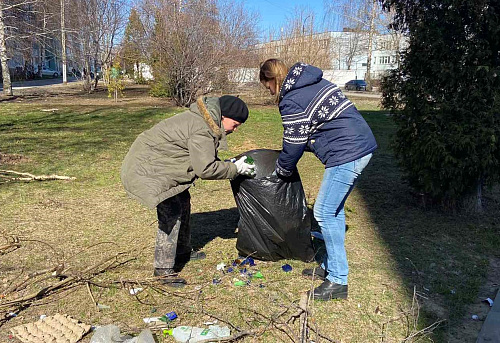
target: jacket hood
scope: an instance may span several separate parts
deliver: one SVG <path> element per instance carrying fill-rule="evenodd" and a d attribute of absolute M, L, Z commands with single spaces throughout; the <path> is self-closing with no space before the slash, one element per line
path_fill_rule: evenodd
<path fill-rule="evenodd" d="M 219 139 L 222 137 L 223 131 L 221 128 L 222 123 L 220 107 L 219 98 L 215 97 L 199 97 L 196 102 L 190 105 L 190 111 L 191 111 L 203 117 L 203 118 L 211 130 Z"/>
<path fill-rule="evenodd" d="M 306 86 L 317 83 L 322 80 L 323 74 L 322 70 L 314 66 L 299 62 L 294 65 L 289 69 L 288 73 L 281 86 L 280 95 L 280 101 L 284 96 L 285 94 L 293 90 L 299 89 Z"/>
<path fill-rule="evenodd" d="M 196 102 L 190 105 L 190 111 L 201 116 L 205 121 L 210 129 L 219 140 L 219 150 L 228 150 L 226 135 L 225 131 L 222 127 L 222 118 L 219 99 L 218 97 L 199 97 Z"/>

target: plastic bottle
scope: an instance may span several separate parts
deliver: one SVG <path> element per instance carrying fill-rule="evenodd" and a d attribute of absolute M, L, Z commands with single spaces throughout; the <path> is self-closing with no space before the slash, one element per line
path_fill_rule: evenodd
<path fill-rule="evenodd" d="M 177 342 L 190 343 L 198 342 L 203 340 L 210 339 L 215 339 L 230 336 L 230 330 L 227 326 L 223 327 L 216 325 L 212 325 L 208 328 L 203 328 L 188 326 L 179 326 L 173 329 L 163 331 L 168 335 L 170 335 L 175 338 Z"/>

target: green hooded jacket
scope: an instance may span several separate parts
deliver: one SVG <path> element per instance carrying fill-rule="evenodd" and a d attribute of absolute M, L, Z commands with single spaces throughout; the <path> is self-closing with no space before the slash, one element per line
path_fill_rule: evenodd
<path fill-rule="evenodd" d="M 188 110 L 160 122 L 150 129 L 139 135 L 132 145 L 123 162 L 121 172 L 121 180 L 128 195 L 150 208 L 155 208 L 159 203 L 188 189 L 197 178 L 217 180 L 224 179 L 234 179 L 237 175 L 237 169 L 234 163 L 221 161 L 217 157 L 218 150 L 227 148 L 226 136 L 222 124 L 219 97 L 200 97 Z"/>

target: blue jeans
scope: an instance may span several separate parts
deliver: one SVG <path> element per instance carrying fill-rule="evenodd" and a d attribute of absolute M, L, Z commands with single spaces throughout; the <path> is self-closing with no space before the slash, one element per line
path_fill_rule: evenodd
<path fill-rule="evenodd" d="M 321 266 L 328 273 L 327 279 L 338 284 L 347 285 L 348 265 L 344 241 L 345 241 L 345 220 L 344 205 L 347 198 L 354 186 L 357 179 L 373 155 L 369 154 L 354 161 L 343 164 L 338 166 L 327 168 L 324 173 L 323 179 L 314 207 L 314 216 L 320 227 L 325 243 L 327 253 Z"/>

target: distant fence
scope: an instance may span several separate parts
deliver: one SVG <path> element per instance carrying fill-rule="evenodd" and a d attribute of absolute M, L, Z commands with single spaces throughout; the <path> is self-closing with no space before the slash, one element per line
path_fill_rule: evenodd
<path fill-rule="evenodd" d="M 238 68 L 236 69 L 231 69 L 228 76 L 230 82 L 240 84 L 255 83 L 259 82 L 259 68 Z M 356 70 L 325 70 L 323 73 L 323 77 L 328 80 L 342 87 L 348 81 L 356 78 Z M 358 75 L 359 79 L 364 77 Z"/>

